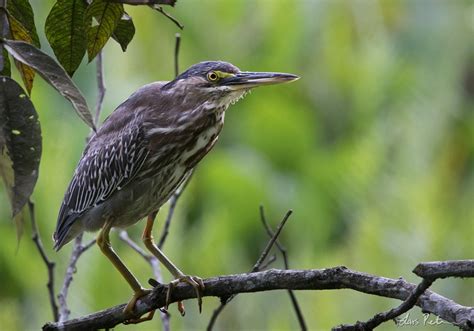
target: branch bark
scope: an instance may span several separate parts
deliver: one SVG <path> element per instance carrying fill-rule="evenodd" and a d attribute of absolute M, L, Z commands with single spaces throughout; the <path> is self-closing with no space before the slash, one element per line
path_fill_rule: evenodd
<path fill-rule="evenodd" d="M 205 288 L 202 296 L 226 297 L 239 293 L 246 293 L 276 290 L 315 290 L 348 289 L 374 295 L 402 300 L 406 300 L 415 290 L 417 286 L 400 279 L 392 279 L 368 274 L 351 270 L 344 267 L 336 267 L 327 269 L 295 270 L 285 270 L 271 269 L 266 271 L 209 278 L 204 280 Z M 416 304 L 424 311 L 438 316 L 448 322 L 467 329 L 472 327 L 474 319 L 474 308 L 464 306 L 431 291 L 426 291 L 418 300 Z M 61 323 L 48 323 L 43 326 L 43 330 L 79 330 L 88 329 L 111 328 L 131 318 L 122 312 L 126 304 L 124 304 Z M 135 313 L 137 317 L 165 305 L 166 295 L 166 286 L 158 285 L 152 292 L 137 303 Z M 181 301 L 195 297 L 195 290 L 188 284 L 179 284 L 172 293 L 171 302 Z"/>
<path fill-rule="evenodd" d="M 353 325 L 341 325 L 336 327 L 331 330 L 334 331 L 355 331 L 372 330 L 381 324 L 392 319 L 394 319 L 404 313 L 413 308 L 419 298 L 432 284 L 432 280 L 423 279 L 422 281 L 408 297 L 398 307 L 388 310 L 390 311 L 382 312 L 377 314 L 366 322 L 358 322 Z"/>
<path fill-rule="evenodd" d="M 418 276 L 424 278 L 434 278 L 434 279 L 450 277 L 474 277 L 474 260 L 452 260 L 450 261 L 441 261 L 421 263 L 417 265 L 417 267 L 412 271 Z"/>
<path fill-rule="evenodd" d="M 397 307 L 385 312 L 379 313 L 366 322 L 358 322 L 353 325 L 341 325 L 332 329 L 332 331 L 356 331 L 371 330 L 383 323 L 389 320 L 394 319 L 412 308 L 417 302 L 419 298 L 432 284 L 436 279 L 450 277 L 474 277 L 474 260 L 454 260 L 450 261 L 442 261 L 421 263 L 412 271 L 424 279 L 407 298 L 404 302 Z M 472 330 L 474 326 L 472 319 L 465 324 L 458 325 L 461 329 Z"/>

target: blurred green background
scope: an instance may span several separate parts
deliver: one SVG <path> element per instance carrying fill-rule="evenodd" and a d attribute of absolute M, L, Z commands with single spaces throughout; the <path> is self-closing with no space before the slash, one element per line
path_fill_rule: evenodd
<path fill-rule="evenodd" d="M 201 60 L 226 60 L 248 71 L 279 71 L 295 73 L 303 77 L 297 83 L 258 89 L 227 111 L 226 126 L 215 149 L 200 164 L 191 183 L 180 200 L 164 252 L 185 272 L 205 277 L 249 271 L 268 239 L 259 221 L 258 205 L 264 204 L 269 219 L 275 226 L 289 208 L 295 211 L 280 238 L 288 249 L 291 268 L 321 268 L 339 265 L 374 274 L 416 282 L 420 280 L 410 272 L 421 261 L 474 258 L 474 2 L 461 0 L 375 1 L 180 0 L 171 12 L 183 25 L 180 59 L 181 70 Z M 60 287 L 72 244 L 57 253 L 53 252 L 51 238 L 61 200 L 83 149 L 88 130 L 72 110 L 71 106 L 38 77 L 31 95 L 42 122 L 44 152 L 34 198 L 41 235 L 50 257 L 57 263 L 55 289 Z M 0 330 L 37 329 L 52 318 L 46 290 L 46 270 L 26 230 L 18 251 L 4 188 L 0 185 Z M 105 48 L 105 73 L 107 89 L 103 119 L 138 87 L 151 81 L 173 79 L 173 51 L 177 26 L 149 8 L 126 7 L 138 30 L 126 54 L 111 40 Z M 68 298 L 73 317 L 128 301 L 133 292 L 95 246 L 81 258 Z M 324 330 L 341 323 L 352 323 L 399 304 L 395 300 L 379 298 L 347 290 L 297 293 L 310 329 Z M 217 330 L 260 329 L 294 329 L 299 327 L 285 291 L 240 296 L 226 308 L 217 323 Z M 172 306 L 171 329 L 204 329 L 219 300 L 205 297 L 202 315 L 198 315 L 196 302 L 186 302 L 187 314 L 181 317 Z M 437 281 L 432 289 L 464 305 L 474 305 L 474 281 L 451 279 Z M 113 233 L 112 244 L 144 285 L 152 274 L 150 267 Z M 84 62 L 74 78 L 93 106 L 96 96 L 95 65 Z M 44 21 L 54 1 L 32 0 L 43 49 L 52 54 L 44 36 Z M 116 330 L 135 329 L 161 329 L 158 315 L 154 321 L 131 327 L 118 326 Z M 140 223 L 129 229 L 131 236 L 138 240 L 144 224 Z M 159 234 L 168 206 L 163 207 L 155 233 Z M 397 329 L 393 323 L 386 323 L 379 330 Z M 443 324 L 432 329 L 456 329 Z M 412 318 L 420 317 L 420 309 L 413 310 Z M 282 267 L 280 260 L 272 266 Z"/>

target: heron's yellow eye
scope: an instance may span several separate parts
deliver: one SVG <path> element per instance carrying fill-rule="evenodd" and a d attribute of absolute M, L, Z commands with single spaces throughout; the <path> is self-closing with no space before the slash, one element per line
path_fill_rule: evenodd
<path fill-rule="evenodd" d="M 212 71 L 211 71 L 207 73 L 207 79 L 211 82 L 216 82 L 219 78 L 218 74 L 216 72 Z"/>

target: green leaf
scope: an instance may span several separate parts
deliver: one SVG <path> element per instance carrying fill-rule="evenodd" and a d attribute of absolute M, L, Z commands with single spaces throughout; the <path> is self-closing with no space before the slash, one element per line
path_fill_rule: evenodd
<path fill-rule="evenodd" d="M 7 0 L 7 8 L 9 15 L 13 16 L 16 20 L 20 22 L 21 24 L 26 30 L 32 42 L 35 46 L 40 47 L 40 44 L 34 21 L 34 14 L 31 6 L 28 0 Z"/>
<path fill-rule="evenodd" d="M 7 15 L 10 28 L 11 37 L 15 40 L 21 40 L 30 43 L 34 42 L 33 41 L 31 36 L 27 30 L 20 21 L 10 14 Z M 34 70 L 27 65 L 17 61 L 14 62 L 21 76 L 26 89 L 29 95 L 31 92 L 33 85 L 35 74 Z"/>
<path fill-rule="evenodd" d="M 125 52 L 129 43 L 131 42 L 135 33 L 135 27 L 132 18 L 126 13 L 124 13 L 117 25 L 112 35 L 112 38 L 119 43 L 123 51 Z"/>
<path fill-rule="evenodd" d="M 105 0 L 94 0 L 87 8 L 85 16 L 88 42 L 87 43 L 87 49 L 89 62 L 93 60 L 98 53 L 105 45 L 111 36 L 124 12 L 123 5 L 121 4 L 109 2 Z"/>
<path fill-rule="evenodd" d="M 31 195 L 37 180 L 42 147 L 41 128 L 35 108 L 23 89 L 12 79 L 8 77 L 0 77 L 0 162 L 1 174 L 9 192 L 13 218 L 19 213 L 27 202 Z"/>
<path fill-rule="evenodd" d="M 84 22 L 87 5 L 84 0 L 58 0 L 54 5 L 49 14 L 46 20 L 45 27 L 45 34 L 58 60 L 71 77 L 79 66 L 86 51 L 87 43 L 86 31 Z"/>
<path fill-rule="evenodd" d="M 0 76 L 6 76 L 10 77 L 11 75 L 11 66 L 9 58 L 8 53 L 2 46 L 2 56 L 3 68 L 0 72 Z"/>
<path fill-rule="evenodd" d="M 4 41 L 4 46 L 11 55 L 16 59 L 32 67 L 52 86 L 62 95 L 71 102 L 77 113 L 81 119 L 95 131 L 95 128 L 90 110 L 83 95 L 62 67 L 51 57 L 32 45 L 24 42 L 5 39 Z"/>

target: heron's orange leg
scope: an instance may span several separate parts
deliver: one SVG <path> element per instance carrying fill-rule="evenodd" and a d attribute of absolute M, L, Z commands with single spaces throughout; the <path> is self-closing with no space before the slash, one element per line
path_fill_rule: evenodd
<path fill-rule="evenodd" d="M 168 286 L 168 289 L 166 301 L 166 308 L 170 302 L 172 289 L 180 282 L 184 282 L 189 284 L 195 288 L 200 313 L 202 309 L 202 295 L 201 293 L 204 288 L 203 280 L 199 277 L 186 275 L 174 265 L 156 245 L 152 234 L 152 230 L 156 213 L 155 213 L 148 216 L 146 225 L 142 237 L 143 242 L 147 248 L 170 272 L 176 279 L 171 282 Z M 181 302 L 178 302 L 178 308 L 181 314 L 184 315 L 184 307 Z"/>
<path fill-rule="evenodd" d="M 112 263 L 125 279 L 134 291 L 134 295 L 125 308 L 124 311 L 127 314 L 132 313 L 136 303 L 139 298 L 145 296 L 152 291 L 144 289 L 136 278 L 126 266 L 115 252 L 111 246 L 109 238 L 110 228 L 111 230 L 112 225 L 110 220 L 108 220 L 103 227 L 98 236 L 96 240 L 97 243 L 103 253 Z M 154 311 L 152 311 L 147 317 L 134 320 L 131 320 L 130 322 L 150 320 L 153 316 Z"/>

